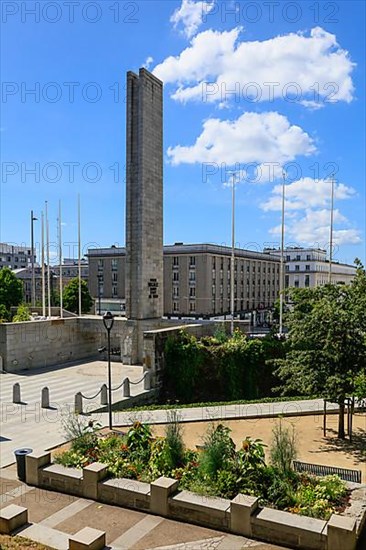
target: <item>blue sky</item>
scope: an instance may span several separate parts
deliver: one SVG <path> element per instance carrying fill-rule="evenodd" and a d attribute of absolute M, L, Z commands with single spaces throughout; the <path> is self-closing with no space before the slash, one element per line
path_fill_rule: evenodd
<path fill-rule="evenodd" d="M 280 199 L 283 166 L 286 172 L 286 244 L 329 247 L 330 175 L 335 173 L 335 259 L 351 263 L 357 255 L 365 262 L 365 65 L 365 2 L 197 2 L 192 0 L 142 1 L 18 2 L 2 1 L 2 70 L 1 127 L 2 157 L 0 241 L 18 243 L 29 243 L 29 212 L 32 207 L 39 218 L 46 199 L 49 204 L 51 241 L 55 242 L 58 201 L 62 200 L 64 257 L 76 252 L 77 230 L 77 194 L 81 194 L 83 247 L 124 245 L 125 187 L 125 72 L 146 66 L 164 81 L 164 241 L 230 243 L 231 198 L 230 187 L 233 176 L 236 182 L 236 241 L 239 246 L 260 250 L 266 245 L 279 245 Z M 40 239 L 40 222 L 35 224 L 36 241 Z"/>

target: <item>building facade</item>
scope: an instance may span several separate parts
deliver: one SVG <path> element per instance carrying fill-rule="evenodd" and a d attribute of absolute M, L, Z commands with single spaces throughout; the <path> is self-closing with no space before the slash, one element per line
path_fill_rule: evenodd
<path fill-rule="evenodd" d="M 31 247 L 23 246 L 17 246 L 10 244 L 4 243 L 0 243 L 0 269 L 3 267 L 8 267 L 11 269 L 22 269 L 32 265 L 32 251 Z M 33 258 L 34 264 L 36 261 L 36 256 L 34 248 L 33 250 Z"/>
<path fill-rule="evenodd" d="M 32 300 L 32 270 L 31 266 L 24 268 L 13 269 L 13 272 L 18 279 L 22 281 L 23 285 L 23 299 L 26 304 L 31 304 Z M 41 304 L 42 302 L 42 269 L 38 266 L 34 268 L 35 290 L 35 299 L 36 303 Z M 52 305 L 54 290 L 58 291 L 58 281 L 52 269 L 50 272 L 50 281 L 51 303 Z M 45 285 L 45 296 L 47 301 L 48 291 L 47 270 L 46 268 Z"/>
<path fill-rule="evenodd" d="M 209 318 L 217 316 L 224 316 L 230 313 L 231 266 L 231 248 L 210 244 L 189 244 L 177 243 L 170 246 L 164 246 L 164 315 L 171 317 L 202 317 Z M 273 255 L 240 249 L 235 249 L 234 284 L 235 312 L 240 315 L 254 311 L 265 313 L 272 308 L 279 292 L 279 258 Z M 125 289 L 126 249 L 113 247 L 104 249 L 90 249 L 88 253 L 89 263 L 89 289 L 97 304 L 111 301 L 117 305 L 117 309 L 123 311 L 126 294 Z"/>
<path fill-rule="evenodd" d="M 284 252 L 285 260 L 285 287 L 306 288 L 312 288 L 330 283 L 329 282 L 329 272 L 330 264 L 325 250 L 313 248 L 287 247 Z M 356 268 L 354 266 L 333 261 L 331 271 L 331 282 L 334 284 L 350 284 L 356 273 Z M 281 257 L 281 250 L 277 249 L 265 249 L 266 252 L 279 258 Z"/>
<path fill-rule="evenodd" d="M 71 280 L 79 277 L 78 259 L 65 258 L 60 269 L 60 265 L 56 265 L 52 266 L 52 271 L 59 280 L 61 268 L 62 270 L 62 284 L 63 288 L 69 284 Z M 87 259 L 81 259 L 81 279 L 88 283 L 89 268 Z"/>

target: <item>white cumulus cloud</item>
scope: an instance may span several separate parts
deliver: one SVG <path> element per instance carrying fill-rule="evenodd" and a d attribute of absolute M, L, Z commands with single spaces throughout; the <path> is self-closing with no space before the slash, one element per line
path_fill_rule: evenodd
<path fill-rule="evenodd" d="M 182 0 L 181 6 L 175 10 L 170 19 L 176 29 L 181 24 L 183 28 L 183 32 L 188 39 L 195 35 L 198 29 L 201 25 L 205 17 L 214 7 L 214 2 L 187 0 Z"/>
<path fill-rule="evenodd" d="M 246 163 L 255 162 L 259 163 L 270 162 L 284 163 L 291 160 L 300 155 L 309 155 L 316 151 L 312 138 L 299 126 L 291 125 L 286 117 L 276 112 L 270 112 L 258 113 L 246 112 L 238 118 L 233 120 L 222 120 L 214 118 L 206 120 L 203 124 L 203 129 L 193 145 L 187 146 L 178 145 L 174 147 L 169 147 L 167 153 L 172 164 L 177 165 L 185 163 L 190 164 L 207 162 L 224 164 L 231 166 L 237 163 Z"/>
<path fill-rule="evenodd" d="M 338 46 L 336 36 L 317 26 L 306 33 L 291 33 L 265 40 L 248 41 L 240 40 L 241 28 L 237 27 L 229 31 L 215 31 L 211 29 L 200 33 L 193 37 L 189 46 L 177 56 L 170 56 L 154 68 L 154 74 L 164 82 L 176 86 L 171 97 L 181 102 L 194 101 L 216 102 L 222 107 L 227 102 L 248 102 L 271 101 L 277 98 L 300 103 L 311 110 L 325 104 L 340 101 L 351 102 L 354 90 L 351 75 L 354 65 L 347 51 Z"/>
<path fill-rule="evenodd" d="M 286 211 L 293 210 L 299 210 L 308 208 L 325 207 L 329 206 L 331 195 L 331 184 L 330 180 L 324 179 L 315 180 L 309 177 L 305 177 L 286 185 L 285 190 L 285 207 Z M 264 211 L 280 211 L 282 207 L 282 184 L 274 186 L 270 198 L 265 202 L 261 206 Z M 342 200 L 352 198 L 356 192 L 353 188 L 349 187 L 342 183 L 335 183 L 334 192 L 334 196 L 336 200 Z"/>

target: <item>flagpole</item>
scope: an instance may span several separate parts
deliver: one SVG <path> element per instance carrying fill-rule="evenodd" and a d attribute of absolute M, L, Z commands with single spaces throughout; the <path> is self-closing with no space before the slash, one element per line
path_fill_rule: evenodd
<path fill-rule="evenodd" d="M 63 318 L 63 283 L 62 262 L 62 233 L 61 212 L 61 200 L 59 200 L 59 262 L 60 266 L 59 279 L 60 304 L 60 317 Z"/>
<path fill-rule="evenodd" d="M 231 335 L 235 334 L 234 333 L 234 313 L 235 309 L 234 288 L 234 280 L 235 258 L 235 178 L 233 173 L 232 176 L 232 225 L 231 230 L 232 236 L 231 234 L 232 239 L 231 258 L 231 285 L 230 289 L 231 315 Z"/>
<path fill-rule="evenodd" d="M 78 306 L 79 316 L 81 316 L 82 312 L 81 288 L 81 233 L 80 212 L 80 194 L 78 194 L 78 274 L 79 284 L 78 291 L 79 289 L 78 296 Z"/>
<path fill-rule="evenodd" d="M 331 203 L 330 224 L 330 241 L 329 262 L 329 266 L 328 283 L 331 284 L 332 282 L 332 272 L 333 250 L 333 235 L 334 213 L 334 175 L 332 175 L 331 180 Z"/>
<path fill-rule="evenodd" d="M 45 247 L 44 238 L 44 231 L 45 233 L 44 226 L 44 213 L 42 210 L 41 215 L 41 258 L 42 266 L 41 264 L 42 284 L 42 316 L 46 318 L 46 313 L 45 292 L 45 262 L 44 245 Z"/>
<path fill-rule="evenodd" d="M 47 269 L 47 290 L 48 312 L 48 317 L 51 317 L 51 299 L 50 276 L 50 268 L 49 239 L 49 231 L 48 208 L 48 201 L 45 201 L 46 223 L 46 247 Z"/>
<path fill-rule="evenodd" d="M 284 225 L 285 219 L 285 179 L 286 175 L 284 171 L 282 173 L 283 178 L 282 187 L 282 203 L 281 234 L 281 248 L 280 271 L 280 294 L 279 331 L 281 337 L 283 333 L 283 316 L 284 294 L 284 237 L 285 229 Z"/>

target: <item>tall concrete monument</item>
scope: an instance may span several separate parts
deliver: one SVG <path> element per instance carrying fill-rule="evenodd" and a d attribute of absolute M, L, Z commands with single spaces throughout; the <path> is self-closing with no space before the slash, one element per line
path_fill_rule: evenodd
<path fill-rule="evenodd" d="M 127 75 L 126 158 L 126 315 L 128 319 L 138 320 L 162 318 L 163 314 L 163 83 L 146 69 L 141 68 L 138 75 L 130 71 Z"/>

